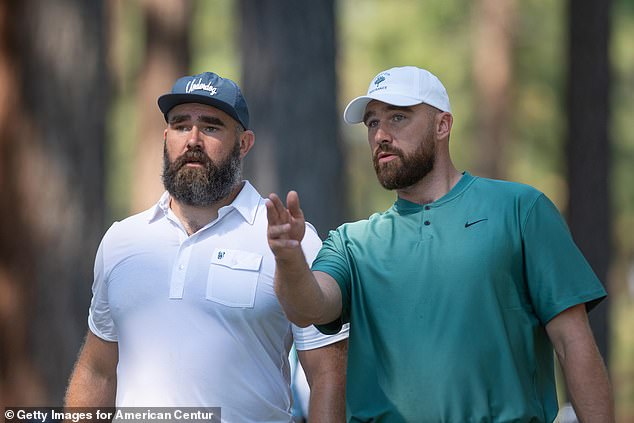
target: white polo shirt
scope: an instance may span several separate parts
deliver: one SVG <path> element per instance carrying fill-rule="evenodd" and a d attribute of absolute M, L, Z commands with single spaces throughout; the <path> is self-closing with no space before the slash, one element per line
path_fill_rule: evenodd
<path fill-rule="evenodd" d="M 287 422 L 291 421 L 290 377 L 288 353 L 293 341 L 299 351 L 316 348 L 347 338 L 347 329 L 335 336 L 325 337 L 313 327 L 303 329 L 290 324 L 275 296 L 273 282 L 275 262 L 267 242 L 267 223 L 265 201 L 249 183 L 245 184 L 233 203 L 220 209 L 218 218 L 190 237 L 169 207 L 169 196 L 166 192 L 153 208 L 112 225 L 103 238 L 96 255 L 93 294 L 88 320 L 90 330 L 101 339 L 118 343 L 118 354 L 116 407 L 186 406 L 221 407 L 222 421 L 254 421 Z M 308 223 L 302 246 L 308 261 L 312 262 L 322 244 L 313 227 Z"/>

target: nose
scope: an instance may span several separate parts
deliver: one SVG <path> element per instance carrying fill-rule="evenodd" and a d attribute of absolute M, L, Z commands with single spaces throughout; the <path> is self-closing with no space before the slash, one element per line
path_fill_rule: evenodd
<path fill-rule="evenodd" d="M 392 143 L 393 138 L 390 132 L 388 131 L 383 123 L 379 122 L 376 127 L 374 131 L 373 142 L 376 146 L 384 143 Z"/>
<path fill-rule="evenodd" d="M 191 130 L 189 136 L 187 143 L 188 148 L 192 149 L 191 148 L 202 145 L 202 139 L 200 135 L 200 130 L 197 125 L 193 125 Z"/>

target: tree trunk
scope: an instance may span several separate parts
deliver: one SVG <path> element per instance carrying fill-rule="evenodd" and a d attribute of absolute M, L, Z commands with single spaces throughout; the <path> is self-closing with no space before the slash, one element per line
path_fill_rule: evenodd
<path fill-rule="evenodd" d="M 133 212 L 139 212 L 149 207 L 156 202 L 164 189 L 161 180 L 163 149 L 163 131 L 165 127 L 165 121 L 158 108 L 157 98 L 170 90 L 176 79 L 187 74 L 190 60 L 189 33 L 191 18 L 191 2 L 184 0 L 144 0 L 142 4 L 145 23 L 145 59 L 138 80 L 139 134 L 136 141 L 136 149 L 133 171 L 131 208 Z"/>
<path fill-rule="evenodd" d="M 3 1 L 0 6 L 0 93 L 0 179 L 0 339 L 2 357 L 0 368 L 0 395 L 6 405 L 60 404 L 68 377 L 87 326 L 86 315 L 89 302 L 94 254 L 103 231 L 105 119 L 107 115 L 108 83 L 105 61 L 104 5 L 100 2 L 61 0 L 41 1 Z"/>
<path fill-rule="evenodd" d="M 610 115 L 609 86 L 609 49 L 611 1 L 569 0 L 569 59 L 567 96 L 568 116 L 568 135 L 566 147 L 569 185 L 568 220 L 573 235 L 580 248 L 603 283 L 607 284 L 611 253 L 610 219 L 611 213 L 611 203 L 609 181 L 610 147 L 608 124 Z M 608 301 L 604 300 L 591 315 L 591 324 L 601 352 L 606 362 L 609 356 Z"/>
<path fill-rule="evenodd" d="M 256 144 L 245 163 L 245 173 L 265 196 L 274 191 L 284 197 L 292 188 L 299 192 L 302 206 L 308 220 L 314 224 L 321 236 L 342 222 L 345 207 L 343 202 L 345 190 L 343 149 L 340 140 L 338 123 L 341 119 L 337 110 L 337 84 L 335 68 L 335 33 L 334 0 L 316 2 L 287 0 L 241 0 L 239 4 L 241 17 L 242 87 L 250 109 L 252 128 L 256 134 Z"/>
<path fill-rule="evenodd" d="M 473 70 L 475 89 L 475 113 L 477 145 L 475 149 L 474 173 L 480 176 L 496 178 L 504 177 L 505 147 L 509 142 L 509 129 L 512 82 L 512 53 L 516 24 L 516 7 L 515 0 L 477 0 L 474 5 Z"/>

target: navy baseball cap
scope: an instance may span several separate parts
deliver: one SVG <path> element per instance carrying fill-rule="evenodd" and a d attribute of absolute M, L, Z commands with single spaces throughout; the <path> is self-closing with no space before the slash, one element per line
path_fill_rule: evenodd
<path fill-rule="evenodd" d="M 189 103 L 199 103 L 211 106 L 223 111 L 240 123 L 245 129 L 249 129 L 249 116 L 248 107 L 239 87 L 235 82 L 229 79 L 223 78 L 212 72 L 205 72 L 197 75 L 183 77 L 177 80 L 173 86 L 171 93 L 165 94 L 158 98 L 158 106 L 163 113 L 166 121 L 168 112 L 174 107 L 180 104 Z"/>

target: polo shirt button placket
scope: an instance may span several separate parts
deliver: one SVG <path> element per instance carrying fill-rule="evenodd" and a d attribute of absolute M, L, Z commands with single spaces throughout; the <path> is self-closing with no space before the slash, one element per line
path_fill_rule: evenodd
<path fill-rule="evenodd" d="M 424 205 L 423 208 L 422 219 L 421 234 L 423 239 L 427 239 L 431 238 L 430 230 L 431 222 L 430 216 L 431 212 L 431 206 L 429 205 Z"/>
<path fill-rule="evenodd" d="M 192 245 L 191 239 L 186 239 L 181 245 L 175 259 L 170 284 L 169 299 L 182 299 L 183 297 L 184 288 L 187 269 L 191 253 Z"/>

